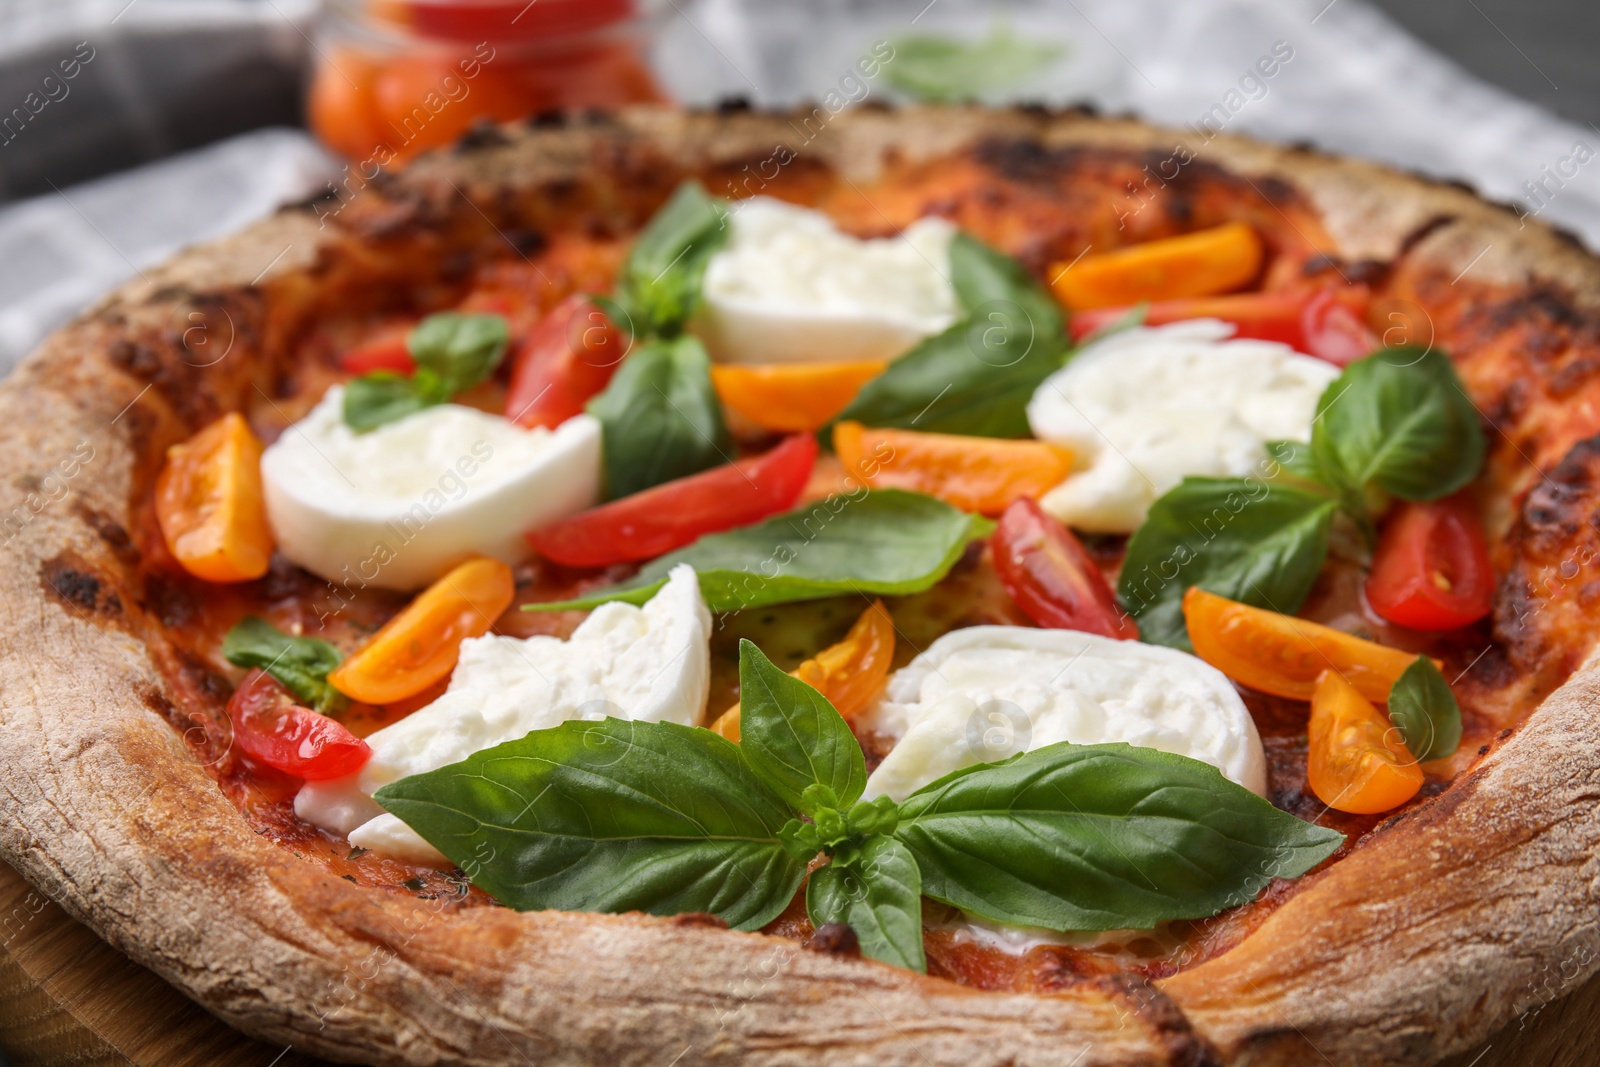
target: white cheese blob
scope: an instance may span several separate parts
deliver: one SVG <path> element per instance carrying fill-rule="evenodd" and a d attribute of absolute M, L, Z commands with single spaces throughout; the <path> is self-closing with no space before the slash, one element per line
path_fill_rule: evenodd
<path fill-rule="evenodd" d="M 710 619 L 693 568 L 681 565 L 672 569 L 668 582 L 642 607 L 613 601 L 596 608 L 567 641 L 545 635 L 522 639 L 493 635 L 465 640 L 447 691 L 430 705 L 366 738 L 373 754 L 362 770 L 346 778 L 305 784 L 296 797 L 295 810 L 300 817 L 331 832 L 345 834 L 353 845 L 414 862 L 442 864 L 448 862 L 431 845 L 370 798 L 374 791 L 398 779 L 457 763 L 474 753 L 574 719 L 597 721 L 606 718 L 699 725 L 708 696 Z"/>
<path fill-rule="evenodd" d="M 1026 410 L 1035 437 L 1072 449 L 1077 470 L 1039 501 L 1046 511 L 1074 527 L 1093 532 L 1130 533 L 1143 522 L 1152 502 L 1188 476 L 1241 477 L 1262 471 L 1266 441 L 1309 441 L 1318 398 L 1339 373 L 1337 367 L 1273 341 L 1230 339 L 1234 326 L 1211 318 L 1118 332 L 1089 345 L 1038 387 Z"/>
<path fill-rule="evenodd" d="M 1120 742 L 1190 757 L 1214 766 L 1229 779 L 1261 795 L 1265 790 L 1265 755 L 1255 725 L 1236 689 L 1224 675 L 1194 656 L 1172 649 L 1068 630 L 979 625 L 943 635 L 890 679 L 883 701 L 870 713 L 869 727 L 899 740 L 867 782 L 866 796 L 888 795 L 899 802 L 917 789 L 955 770 L 1061 742 L 1088 744 Z"/>
<path fill-rule="evenodd" d="M 899 237 L 862 240 L 840 232 L 825 214 L 764 196 L 736 202 L 731 211 L 729 241 L 709 262 L 703 281 L 703 307 L 696 329 L 716 361 L 753 363 L 891 359 L 956 322 L 962 313 L 949 278 L 949 245 L 956 228 L 947 220 L 929 217 L 913 223 Z"/>
<path fill-rule="evenodd" d="M 456 404 L 434 406 L 364 433 L 356 433 L 342 419 L 343 387 L 335 385 L 304 419 L 290 427 L 264 453 L 261 466 L 267 515 L 279 547 L 288 558 L 331 582 L 405 590 L 426 585 L 472 555 L 487 555 L 514 564 L 528 552 L 523 535 L 533 528 L 571 515 L 597 502 L 600 480 L 600 428 L 590 415 L 575 416 L 556 429 L 523 429 L 503 417 Z"/>

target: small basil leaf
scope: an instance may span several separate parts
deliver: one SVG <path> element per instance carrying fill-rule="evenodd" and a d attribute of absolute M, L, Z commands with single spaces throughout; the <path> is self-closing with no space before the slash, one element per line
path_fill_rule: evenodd
<path fill-rule="evenodd" d="M 728 240 L 727 202 L 708 195 L 698 183 L 685 181 L 638 235 L 618 277 L 615 295 L 634 331 L 646 335 L 675 336 L 693 315 L 699 303 L 704 272 L 711 257 Z"/>
<path fill-rule="evenodd" d="M 510 908 L 619 912 L 635 910 L 661 915 L 695 911 L 717 914 L 738 930 L 756 930 L 780 914 L 798 890 L 807 864 L 787 851 L 778 835 L 792 814 L 744 763 L 737 746 L 708 730 L 671 724 L 606 719 L 598 722 L 571 721 L 474 754 L 460 763 L 383 786 L 373 797 L 458 865 L 480 887 Z"/>
<path fill-rule="evenodd" d="M 1191 585 L 1252 605 L 1290 614 L 1297 610 L 1314 583 L 1327 554 L 1329 529 L 1338 504 L 1324 493 L 1257 479 L 1188 478 L 1153 504 L 1147 518 L 1129 542 L 1118 586 L 1119 597 L 1139 623 L 1141 636 L 1146 641 L 1192 652 L 1182 611 L 1182 596 Z"/>
<path fill-rule="evenodd" d="M 893 87 L 920 100 L 945 103 L 977 99 L 982 95 L 1024 84 L 1068 53 L 1064 44 L 1024 38 L 1013 32 L 1009 26 L 995 25 L 985 39 L 974 41 L 951 37 L 928 35 L 907 36 L 893 41 L 893 62 L 883 66 L 885 80 Z"/>
<path fill-rule="evenodd" d="M 260 668 L 273 677 L 303 703 L 325 713 L 342 705 L 345 699 L 327 681 L 327 675 L 341 664 L 342 656 L 334 646 L 318 639 L 286 634 L 258 616 L 248 616 L 232 627 L 222 642 L 223 657 L 234 666 Z"/>
<path fill-rule="evenodd" d="M 1486 446 L 1478 413 L 1448 358 L 1439 352 L 1390 347 L 1349 365 L 1321 396 L 1313 432 L 1313 450 L 1320 467 L 1333 484 L 1359 491 L 1371 485 L 1409 501 L 1439 500 L 1469 483 L 1482 467 Z"/>
<path fill-rule="evenodd" d="M 1299 876 L 1329 856 L 1344 841 L 1341 833 L 1294 818 L 1200 761 L 1127 744 L 1076 746 L 1062 742 L 991 764 L 961 769 L 921 789 L 902 803 L 896 837 L 909 847 L 922 874 L 922 894 L 989 920 L 1060 930 L 1146 929 L 1166 920 L 1203 918 L 1249 901 L 1273 878 Z"/>
<path fill-rule="evenodd" d="M 771 789 L 788 804 L 814 817 L 820 805 L 844 810 L 860 798 L 866 779 L 864 756 L 852 730 L 825 696 L 812 686 L 775 666 L 752 641 L 740 640 L 740 748 L 746 760 Z M 809 802 L 814 795 L 823 797 L 817 804 Z"/>
<path fill-rule="evenodd" d="M 858 860 L 849 866 L 833 863 L 813 871 L 807 886 L 807 910 L 814 928 L 833 921 L 846 923 L 855 931 L 864 956 L 920 972 L 926 971 L 921 910 L 921 878 L 916 861 L 908 849 L 893 837 L 878 836 L 867 839 Z"/>
<path fill-rule="evenodd" d="M 706 604 L 712 612 L 726 612 L 773 604 L 816 599 L 843 593 L 902 595 L 927 590 L 945 576 L 973 539 L 988 535 L 994 524 L 924 494 L 888 489 L 832 497 L 747 527 L 710 535 L 646 565 L 631 579 L 568 601 L 525 605 L 528 610 L 579 610 L 616 600 L 642 605 L 664 584 L 673 565 L 686 562 L 695 568 Z"/>
<path fill-rule="evenodd" d="M 1459 706 L 1449 685 L 1430 658 L 1419 655 L 1394 683 L 1386 706 L 1390 719 L 1399 730 L 1407 748 L 1419 762 L 1444 758 L 1454 753 L 1459 746 L 1462 728 Z"/>
<path fill-rule="evenodd" d="M 966 235 L 958 233 L 950 245 L 952 280 L 967 317 L 939 334 L 924 340 L 868 382 L 838 417 L 877 427 L 908 427 L 926 431 L 1006 438 L 1029 436 L 1026 406 L 1040 383 L 1060 366 L 1066 350 L 1061 314 L 1053 299 L 1019 264 Z"/>
<path fill-rule="evenodd" d="M 366 432 L 434 405 L 434 401 L 420 394 L 412 379 L 389 371 L 378 371 L 355 378 L 346 384 L 343 399 L 343 420 L 356 432 Z"/>
<path fill-rule="evenodd" d="M 685 336 L 668 341 L 653 341 L 640 346 L 621 365 L 605 390 L 590 403 L 588 409 L 600 422 L 607 497 L 613 500 L 730 461 L 731 443 L 711 380 L 709 359 L 698 339 Z"/>
<path fill-rule="evenodd" d="M 503 358 L 509 343 L 509 333 L 506 320 L 500 315 L 448 312 L 429 315 L 407 334 L 407 347 L 420 371 L 431 371 L 435 378 L 423 380 L 438 383 L 438 388 L 425 387 L 423 392 L 436 395 L 442 393 L 439 402 L 446 402 L 457 393 L 473 387 L 486 379 Z"/>

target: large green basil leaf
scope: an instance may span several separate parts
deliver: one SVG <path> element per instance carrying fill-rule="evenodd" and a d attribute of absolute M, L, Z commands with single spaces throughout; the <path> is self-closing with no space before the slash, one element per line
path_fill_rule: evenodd
<path fill-rule="evenodd" d="M 731 461 L 731 443 L 710 377 L 710 361 L 701 343 L 691 336 L 648 342 L 635 349 L 619 368 L 606 389 L 588 404 L 588 409 L 601 423 L 605 486 L 608 499 L 618 498 Z"/>
<path fill-rule="evenodd" d="M 342 419 L 356 432 L 363 433 L 430 407 L 440 402 L 422 393 L 411 378 L 389 371 L 377 371 L 357 377 L 346 384 L 342 404 Z"/>
<path fill-rule="evenodd" d="M 1118 585 L 1119 598 L 1139 623 L 1142 639 L 1192 652 L 1182 612 L 1183 593 L 1195 585 L 1228 598 L 1288 614 L 1297 610 L 1313 585 L 1325 559 L 1336 502 L 1323 493 L 1259 479 L 1189 478 L 1154 502 L 1146 520 L 1130 540 Z"/>
<path fill-rule="evenodd" d="M 1006 438 L 1023 437 L 1030 433 L 1025 407 L 1040 383 L 1061 366 L 1066 347 L 1061 314 L 1053 299 L 1019 264 L 966 235 L 957 234 L 950 247 L 952 281 L 967 317 L 942 333 L 921 342 L 866 384 L 838 418 L 878 427 L 905 427 L 926 431 Z"/>
<path fill-rule="evenodd" d="M 924 591 L 943 578 L 971 540 L 991 532 L 993 524 L 926 495 L 887 488 L 832 497 L 750 526 L 710 535 L 644 566 L 634 578 L 567 601 L 524 605 L 527 610 L 585 610 L 615 599 L 642 605 L 664 584 L 672 567 L 685 562 L 697 570 L 701 591 L 711 612 L 724 612 L 853 592 L 877 595 L 901 595 Z"/>
<path fill-rule="evenodd" d="M 862 953 L 867 957 L 921 972 L 926 970 L 921 911 L 921 878 L 917 863 L 907 847 L 891 836 L 875 836 L 865 841 L 859 858 L 851 865 L 832 863 L 812 872 L 807 886 L 807 910 L 814 928 L 833 921 L 847 923 L 856 933 Z"/>
<path fill-rule="evenodd" d="M 1441 353 L 1410 348 L 1387 348 L 1350 365 L 1327 388 L 1319 402 L 1312 444 L 1317 464 L 1335 487 L 1358 493 L 1370 485 L 1407 500 L 1424 501 L 1444 497 L 1467 485 L 1483 466 L 1486 447 L 1478 413 L 1448 358 Z"/>
<path fill-rule="evenodd" d="M 673 336 L 679 333 L 698 307 L 705 268 L 713 254 L 728 240 L 727 201 L 709 196 L 698 183 L 685 181 L 638 235 L 619 274 L 614 295 L 627 321 L 616 324 L 637 336 Z"/>
<path fill-rule="evenodd" d="M 740 930 L 756 930 L 780 914 L 797 892 L 807 865 L 786 850 L 777 835 L 792 814 L 744 763 L 737 746 L 708 730 L 671 724 L 606 719 L 596 722 L 572 721 L 472 755 L 459 764 L 402 779 L 379 790 L 374 798 L 458 865 L 477 885 L 511 908 L 652 913 L 710 912 Z"/>
<path fill-rule="evenodd" d="M 1387 704 L 1388 715 L 1400 732 L 1406 746 L 1418 761 L 1441 759 L 1454 753 L 1459 746 L 1462 730 L 1459 706 L 1448 683 L 1428 656 L 1419 656 L 1392 685 Z"/>
<path fill-rule="evenodd" d="M 865 787 L 866 773 L 863 753 L 849 725 L 821 692 L 773 664 L 752 641 L 740 640 L 740 748 L 746 760 L 771 789 L 789 805 L 814 816 L 818 807 L 807 789 L 817 785 L 826 791 L 825 805 L 842 810 L 856 802 Z"/>
<path fill-rule="evenodd" d="M 273 677 L 303 703 L 325 713 L 335 709 L 344 703 L 344 698 L 327 681 L 327 675 L 341 664 L 342 656 L 333 645 L 318 639 L 286 634 L 260 617 L 248 616 L 231 628 L 224 638 L 221 649 L 225 659 L 234 666 L 260 668 Z"/>
<path fill-rule="evenodd" d="M 1249 901 L 1274 877 L 1296 877 L 1331 855 L 1343 840 L 1341 833 L 1299 820 L 1224 777 L 1215 768 L 1192 759 L 1125 744 L 1077 746 L 1062 742 L 992 764 L 961 769 L 919 790 L 903 803 L 895 835 L 910 849 L 921 872 L 923 894 L 985 919 L 1064 931 L 1150 928 L 1166 920 L 1203 918 Z"/>

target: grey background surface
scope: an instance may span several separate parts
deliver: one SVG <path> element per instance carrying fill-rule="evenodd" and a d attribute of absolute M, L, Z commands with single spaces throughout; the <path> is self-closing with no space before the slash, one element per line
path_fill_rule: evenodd
<path fill-rule="evenodd" d="M 1395 20 L 1473 73 L 1570 120 L 1600 130 L 1600 0 L 1372 0 Z M 218 65 L 217 76 L 227 77 L 237 92 L 241 79 L 248 83 L 247 104 L 224 109 L 208 106 L 202 96 L 190 114 L 174 115 L 171 125 L 136 143 L 108 135 L 106 130 L 60 131 L 71 141 L 62 144 L 56 180 L 72 181 L 256 127 L 297 120 L 300 104 L 296 60 L 274 43 L 265 48 L 249 49 Z M 9 183 L 0 174 L 0 199 L 37 191 L 38 175 L 13 174 Z M 170 61 L 227 50 L 175 46 Z M 0 1067 L 7 1067 L 6 1055 L 0 1049 Z"/>

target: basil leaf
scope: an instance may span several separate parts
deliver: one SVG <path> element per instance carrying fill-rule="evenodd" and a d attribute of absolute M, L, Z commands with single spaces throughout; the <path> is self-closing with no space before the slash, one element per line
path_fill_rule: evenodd
<path fill-rule="evenodd" d="M 1441 353 L 1410 348 L 1387 348 L 1349 365 L 1320 398 L 1311 444 L 1318 464 L 1334 486 L 1358 492 L 1370 485 L 1407 500 L 1424 501 L 1442 498 L 1470 483 L 1483 465 L 1486 445 L 1477 411 L 1448 358 Z"/>
<path fill-rule="evenodd" d="M 344 697 L 327 682 L 327 675 L 341 664 L 342 654 L 332 645 L 319 639 L 285 634 L 261 617 L 247 616 L 229 630 L 222 643 L 222 654 L 229 663 L 241 667 L 257 667 L 269 674 L 305 704 L 325 713 L 343 705 Z"/>
<path fill-rule="evenodd" d="M 1053 299 L 1019 264 L 961 233 L 951 243 L 952 282 L 968 316 L 936 336 L 928 337 L 867 383 L 837 419 L 858 421 L 873 427 L 907 427 L 926 431 L 1006 438 L 1029 436 L 1026 406 L 1040 383 L 1061 365 L 1066 348 L 1061 315 Z"/>
<path fill-rule="evenodd" d="M 817 784 L 829 793 L 826 805 L 840 810 L 851 806 L 861 795 L 867 778 L 863 753 L 850 727 L 824 695 L 810 685 L 775 666 L 751 640 L 740 639 L 740 751 L 753 770 L 783 801 L 811 816 L 817 812 L 807 788 Z"/>
<path fill-rule="evenodd" d="M 1428 656 L 1419 656 L 1392 685 L 1387 704 L 1388 716 L 1399 730 L 1407 748 L 1419 762 L 1444 758 L 1454 753 L 1459 746 L 1462 730 L 1460 710 L 1449 684 Z"/>
<path fill-rule="evenodd" d="M 346 384 L 343 399 L 343 420 L 356 432 L 366 432 L 434 405 L 437 402 L 421 395 L 411 379 L 390 371 L 377 371 L 355 378 Z"/>
<path fill-rule="evenodd" d="M 1008 320 L 1014 317 L 1030 326 L 1031 336 L 1062 339 L 1065 328 L 1060 305 L 1027 271 L 1018 261 L 997 251 L 963 232 L 958 232 L 951 240 L 949 251 L 952 284 L 959 302 L 969 316 L 989 320 L 986 312 L 998 312 Z"/>
<path fill-rule="evenodd" d="M 475 754 L 458 764 L 406 778 L 379 789 L 373 798 L 460 866 L 478 886 L 511 908 L 617 912 L 637 910 L 659 915 L 693 912 L 716 913 L 736 929 L 756 930 L 777 916 L 792 900 L 805 873 L 806 861 L 791 856 L 777 836 L 792 814 L 745 764 L 737 746 L 708 730 L 672 724 L 606 719 L 598 722 L 572 721 Z"/>
<path fill-rule="evenodd" d="M 1182 611 L 1182 596 L 1191 585 L 1252 605 L 1290 614 L 1297 610 L 1314 583 L 1326 557 L 1330 525 L 1338 504 L 1326 494 L 1259 479 L 1189 478 L 1154 502 L 1147 518 L 1129 541 L 1117 590 L 1129 612 L 1137 618 L 1143 640 L 1192 652 Z"/>
<path fill-rule="evenodd" d="M 503 359 L 509 343 L 509 333 L 506 320 L 499 315 L 446 312 L 431 315 L 421 321 L 407 336 L 407 348 L 420 370 L 432 371 L 445 394 L 441 402 L 482 382 Z"/>
<path fill-rule="evenodd" d="M 730 461 L 731 443 L 711 381 L 709 359 L 699 340 L 686 336 L 667 341 L 655 341 L 639 346 L 619 367 L 607 388 L 588 404 L 588 410 L 601 422 L 603 459 L 608 500 L 621 497 Z"/>
<path fill-rule="evenodd" d="M 917 35 L 898 38 L 893 44 L 893 62 L 883 66 L 884 79 L 893 87 L 920 100 L 944 103 L 976 99 L 981 95 L 1026 83 L 1068 53 L 1064 44 L 1025 39 L 1016 35 L 1009 27 L 998 23 L 984 40 L 972 42 L 952 37 Z"/>
<path fill-rule="evenodd" d="M 923 894 L 989 920 L 1065 931 L 1149 928 L 1164 920 L 1204 918 L 1251 900 L 1273 877 L 1297 877 L 1329 856 L 1344 839 L 1341 833 L 1296 819 L 1197 760 L 1121 743 L 1083 746 L 1059 743 L 991 764 L 961 769 L 921 789 L 903 802 L 895 835 L 910 849 L 921 872 Z"/>
<path fill-rule="evenodd" d="M 993 523 L 923 494 L 887 489 L 832 497 L 750 526 L 710 535 L 644 566 L 634 578 L 567 601 L 524 605 L 527 610 L 585 610 L 614 599 L 642 605 L 664 584 L 672 567 L 686 562 L 695 568 L 709 611 L 725 612 L 772 604 L 816 599 L 847 592 L 897 596 L 926 590 L 943 578 L 972 540 L 992 532 Z"/>
<path fill-rule="evenodd" d="M 834 862 L 812 871 L 807 888 L 807 910 L 814 928 L 829 922 L 845 922 L 855 931 L 864 956 L 920 972 L 926 971 L 921 910 L 921 875 L 911 851 L 891 836 L 874 836 L 865 841 L 859 860 L 849 866 Z"/>
<path fill-rule="evenodd" d="M 727 201 L 709 196 L 697 182 L 684 182 L 638 235 L 617 279 L 615 298 L 631 321 L 633 330 L 644 335 L 675 336 L 693 315 L 699 303 L 704 270 L 712 255 L 728 240 Z"/>

